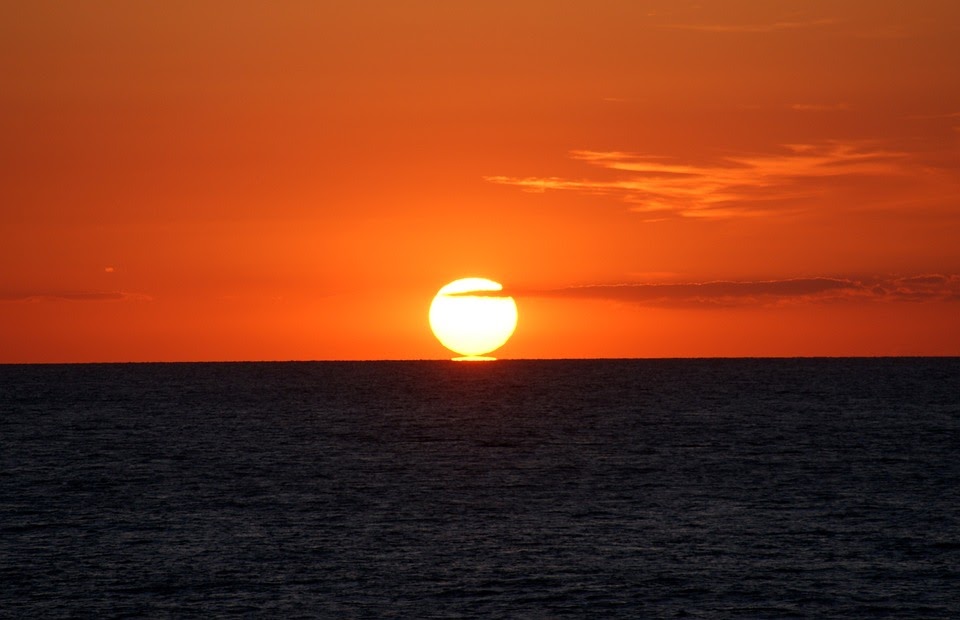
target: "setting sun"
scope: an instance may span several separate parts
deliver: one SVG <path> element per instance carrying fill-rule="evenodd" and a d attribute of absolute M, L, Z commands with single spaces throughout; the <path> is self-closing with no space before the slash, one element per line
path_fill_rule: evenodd
<path fill-rule="evenodd" d="M 431 304 L 429 315 L 430 327 L 437 338 L 446 348 L 467 357 L 463 359 L 493 359 L 479 357 L 501 347 L 512 336 L 517 324 L 517 307 L 513 298 L 502 294 L 502 285 L 486 278 L 463 278 L 450 283 L 441 288 Z"/>

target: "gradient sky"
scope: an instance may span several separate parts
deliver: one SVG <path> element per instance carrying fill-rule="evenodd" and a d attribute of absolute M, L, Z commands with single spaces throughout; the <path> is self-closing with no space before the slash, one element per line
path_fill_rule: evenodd
<path fill-rule="evenodd" d="M 497 355 L 503 358 L 852 355 L 960 355 L 960 2 L 598 0 L 254 2 L 240 0 L 31 2 L 0 4 L 0 362 L 446 358 L 426 323 L 430 299 L 444 283 L 463 276 L 500 280 L 517 301 L 521 320 L 514 337 Z"/>

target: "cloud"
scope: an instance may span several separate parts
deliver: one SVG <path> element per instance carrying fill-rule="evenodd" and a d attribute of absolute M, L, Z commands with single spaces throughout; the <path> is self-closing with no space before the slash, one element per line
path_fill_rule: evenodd
<path fill-rule="evenodd" d="M 842 111 L 848 111 L 852 109 L 852 107 L 849 103 L 842 103 L 826 104 L 798 103 L 792 104 L 788 107 L 792 110 L 802 112 L 819 112 Z"/>
<path fill-rule="evenodd" d="M 616 151 L 579 150 L 571 152 L 571 157 L 606 171 L 618 174 L 615 178 L 595 179 L 570 179 L 558 177 L 527 177 L 487 176 L 486 181 L 518 187 L 528 192 L 569 191 L 618 198 L 630 204 L 632 211 L 663 215 L 672 214 L 684 217 L 713 218 L 767 214 L 777 210 L 774 202 L 813 197 L 829 190 L 829 182 L 855 177 L 889 178 L 910 173 L 907 153 L 880 148 L 873 143 L 831 141 L 817 144 L 783 144 L 780 152 L 729 156 L 710 164 L 683 163 L 663 157 Z"/>
<path fill-rule="evenodd" d="M 822 18 L 820 19 L 796 20 L 787 19 L 768 22 L 748 23 L 683 23 L 661 24 L 660 29 L 695 32 L 708 34 L 733 35 L 773 34 L 791 32 L 818 31 L 827 31 L 836 35 L 872 39 L 900 39 L 918 36 L 917 28 L 911 28 L 904 24 L 888 25 L 870 25 L 832 18 Z"/>
<path fill-rule="evenodd" d="M 755 281 L 721 281 L 662 283 L 635 282 L 612 284 L 594 284 L 542 290 L 510 291 L 513 295 L 534 297 L 605 300 L 649 306 L 692 307 L 718 307 L 771 306 L 804 303 L 816 303 L 846 301 L 877 302 L 909 302 L 960 301 L 960 275 L 925 274 L 905 277 L 898 276 L 849 278 L 821 277 Z"/>
<path fill-rule="evenodd" d="M 910 115 L 905 118 L 915 120 L 944 119 L 951 119 L 960 118 L 960 112 L 949 112 L 951 113 L 929 114 L 920 114 Z"/>
<path fill-rule="evenodd" d="M 125 302 L 132 301 L 141 302 L 154 300 L 151 296 L 145 294 L 120 291 L 8 291 L 0 293 L 0 302 L 21 302 L 32 303 L 55 302 Z"/>
<path fill-rule="evenodd" d="M 482 297 L 505 298 L 513 297 L 511 293 L 503 290 L 479 290 L 475 291 L 470 291 L 449 293 L 445 293 L 445 297 Z"/>
<path fill-rule="evenodd" d="M 779 21 L 766 23 L 744 24 L 697 24 L 693 23 L 681 24 L 666 24 L 659 26 L 664 29 L 681 30 L 712 33 L 773 33 L 794 30 L 802 30 L 819 28 L 836 25 L 838 21 L 834 19 L 818 19 L 803 21 Z"/>

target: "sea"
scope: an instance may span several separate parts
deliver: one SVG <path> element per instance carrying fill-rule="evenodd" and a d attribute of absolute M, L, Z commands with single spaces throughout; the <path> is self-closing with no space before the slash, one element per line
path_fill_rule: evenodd
<path fill-rule="evenodd" d="M 960 618 L 960 358 L 863 359 L 505 360 L 487 363 L 440 361 L 0 365 L 0 618 Z"/>

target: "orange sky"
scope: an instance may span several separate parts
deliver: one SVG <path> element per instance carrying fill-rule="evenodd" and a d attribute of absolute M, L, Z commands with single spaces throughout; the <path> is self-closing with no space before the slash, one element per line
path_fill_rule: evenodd
<path fill-rule="evenodd" d="M 427 312 L 433 293 L 453 278 L 477 275 L 501 281 L 518 301 L 520 322 L 513 339 L 496 354 L 501 358 L 852 355 L 960 355 L 960 8 L 953 0 L 900 2 L 552 0 L 284 2 L 217 1 L 31 1 L 0 4 L 0 362 L 449 358 L 428 329 Z"/>

